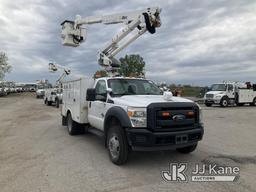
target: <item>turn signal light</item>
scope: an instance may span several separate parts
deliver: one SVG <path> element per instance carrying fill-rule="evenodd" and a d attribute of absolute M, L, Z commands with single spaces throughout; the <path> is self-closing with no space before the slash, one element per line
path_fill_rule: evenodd
<path fill-rule="evenodd" d="M 165 117 L 170 116 L 170 113 L 168 112 L 162 112 L 162 116 Z"/>
<path fill-rule="evenodd" d="M 189 117 L 193 116 L 192 117 L 194 116 L 194 112 L 193 111 L 189 111 L 188 113 L 187 111 L 187 116 L 191 116 Z"/>

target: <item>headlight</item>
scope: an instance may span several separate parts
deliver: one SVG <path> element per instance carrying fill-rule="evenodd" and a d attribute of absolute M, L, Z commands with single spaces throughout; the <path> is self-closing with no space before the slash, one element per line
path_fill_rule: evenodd
<path fill-rule="evenodd" d="M 127 113 L 130 119 L 131 123 L 133 127 L 145 127 L 147 126 L 146 117 L 147 116 L 146 112 L 146 108 L 140 108 L 128 107 Z"/>
<path fill-rule="evenodd" d="M 220 95 L 216 95 L 215 98 L 219 99 L 219 98 L 223 97 Z"/>

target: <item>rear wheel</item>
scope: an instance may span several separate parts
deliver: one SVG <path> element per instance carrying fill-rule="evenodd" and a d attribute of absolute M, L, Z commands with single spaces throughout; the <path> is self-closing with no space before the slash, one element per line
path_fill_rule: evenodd
<path fill-rule="evenodd" d="M 220 105 L 223 107 L 227 107 L 229 103 L 229 101 L 227 97 L 225 97 L 221 99 Z"/>
<path fill-rule="evenodd" d="M 128 143 L 125 134 L 124 129 L 119 125 L 113 125 L 109 128 L 107 136 L 107 145 L 109 153 L 109 156 L 111 160 L 114 164 L 119 165 L 123 164 L 127 161 L 128 157 Z"/>
<path fill-rule="evenodd" d="M 256 106 L 256 96 L 253 101 L 250 105 L 252 106 Z"/>
<path fill-rule="evenodd" d="M 62 117 L 62 126 L 67 126 L 67 117 L 63 116 Z"/>
<path fill-rule="evenodd" d="M 75 135 L 82 134 L 83 132 L 83 127 L 79 124 L 77 122 L 73 121 L 71 113 L 68 113 L 67 118 L 67 125 L 68 131 L 70 135 Z"/>
<path fill-rule="evenodd" d="M 197 144 L 195 144 L 193 145 L 181 148 L 177 148 L 176 150 L 181 153 L 186 154 L 193 152 L 195 150 L 197 146 Z"/>

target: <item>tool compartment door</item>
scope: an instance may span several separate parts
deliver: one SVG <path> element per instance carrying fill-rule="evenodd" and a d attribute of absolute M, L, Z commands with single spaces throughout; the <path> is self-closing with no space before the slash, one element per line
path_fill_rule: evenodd
<path fill-rule="evenodd" d="M 253 90 L 249 89 L 239 89 L 238 91 L 239 99 L 239 103 L 249 103 L 253 101 L 253 97 L 254 93 L 253 95 Z"/>

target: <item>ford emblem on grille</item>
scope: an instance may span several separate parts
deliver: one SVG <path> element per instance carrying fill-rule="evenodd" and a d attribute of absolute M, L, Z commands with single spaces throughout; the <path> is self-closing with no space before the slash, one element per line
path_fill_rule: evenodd
<path fill-rule="evenodd" d="M 178 114 L 176 115 L 175 115 L 171 118 L 175 121 L 181 121 L 187 118 L 186 117 L 186 116 L 182 114 Z"/>

